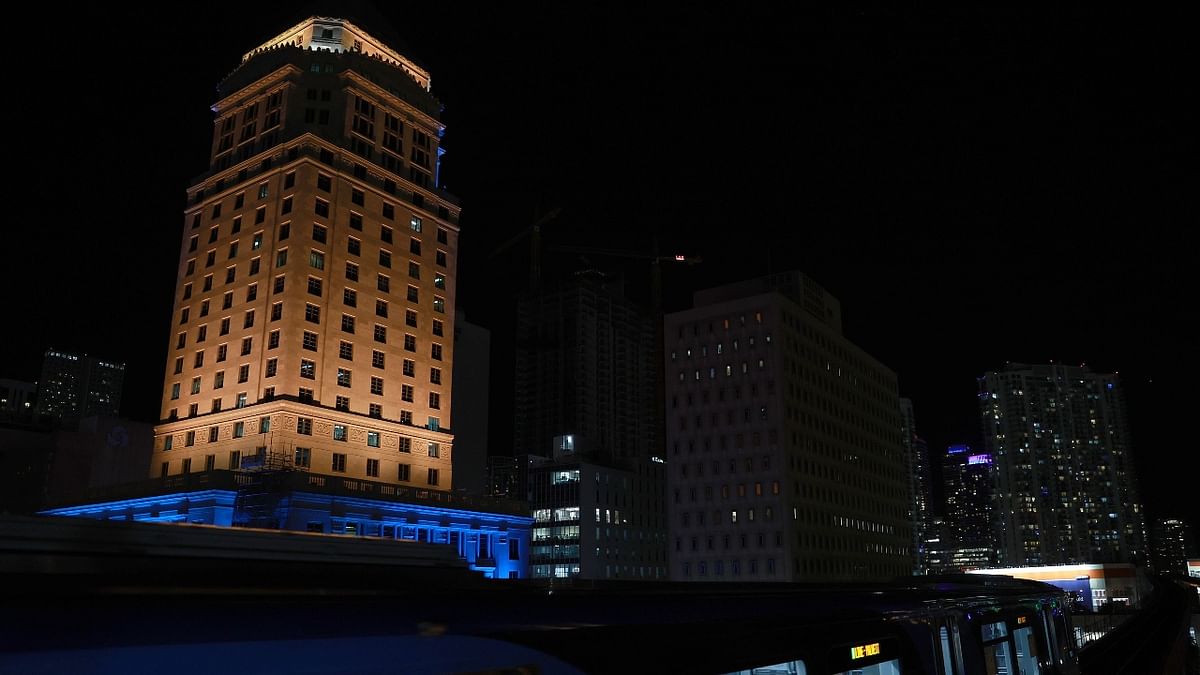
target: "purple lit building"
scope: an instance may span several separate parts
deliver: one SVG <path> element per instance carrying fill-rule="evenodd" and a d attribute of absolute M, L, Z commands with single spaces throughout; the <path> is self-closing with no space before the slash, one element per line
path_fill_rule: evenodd
<path fill-rule="evenodd" d="M 991 454 L 975 452 L 969 445 L 952 445 L 947 450 L 944 466 L 947 535 L 951 543 L 949 567 L 960 570 L 985 568 L 995 563 L 995 549 L 993 535 L 993 490 L 994 474 Z"/>

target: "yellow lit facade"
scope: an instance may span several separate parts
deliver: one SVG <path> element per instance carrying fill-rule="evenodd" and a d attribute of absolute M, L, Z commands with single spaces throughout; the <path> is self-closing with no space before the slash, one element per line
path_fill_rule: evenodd
<path fill-rule="evenodd" d="M 257 460 L 377 482 L 449 490 L 452 484 L 451 383 L 459 206 L 452 197 L 436 187 L 441 133 L 440 105 L 429 93 L 429 74 L 348 21 L 314 16 L 251 51 L 218 87 L 210 167 L 188 191 L 160 423 L 156 428 L 151 477 L 237 467 Z"/>

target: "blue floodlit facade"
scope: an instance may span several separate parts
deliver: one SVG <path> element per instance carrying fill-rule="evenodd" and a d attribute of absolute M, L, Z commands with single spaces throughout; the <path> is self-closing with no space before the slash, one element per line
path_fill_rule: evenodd
<path fill-rule="evenodd" d="M 281 530 L 412 541 L 454 546 L 471 569 L 491 579 L 524 579 L 529 577 L 529 551 L 532 517 L 293 490 L 282 494 L 275 512 Z M 231 527 L 243 515 L 238 505 L 238 491 L 230 489 L 207 489 L 92 503 L 43 511 L 47 515 L 147 522 L 187 523 Z"/>

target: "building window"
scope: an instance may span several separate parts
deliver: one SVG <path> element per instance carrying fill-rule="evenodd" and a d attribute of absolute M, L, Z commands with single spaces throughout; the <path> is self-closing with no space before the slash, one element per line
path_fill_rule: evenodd
<path fill-rule="evenodd" d="M 315 362 L 310 360 L 301 360 L 300 377 L 307 379 L 315 379 Z"/>
<path fill-rule="evenodd" d="M 250 366 L 248 364 L 244 364 L 239 367 L 238 383 L 244 383 L 248 381 L 249 377 L 249 370 Z"/>
<path fill-rule="evenodd" d="M 217 442 L 219 435 L 219 427 L 215 426 L 209 427 L 209 439 L 208 439 L 210 443 Z M 216 405 L 219 407 L 219 400 Z"/>
<path fill-rule="evenodd" d="M 406 334 L 404 340 L 404 348 L 406 351 L 415 352 L 416 350 L 416 338 L 414 335 Z"/>
<path fill-rule="evenodd" d="M 444 244 L 448 243 L 448 231 L 442 228 L 437 228 L 437 239 L 438 243 Z"/>
<path fill-rule="evenodd" d="M 379 253 L 379 265 L 385 268 L 391 268 L 391 253 L 382 249 Z"/>
<path fill-rule="evenodd" d="M 298 390 L 298 397 L 300 401 L 305 403 L 309 403 L 313 402 L 313 390 L 308 388 L 300 387 Z"/>
<path fill-rule="evenodd" d="M 385 367 L 385 355 L 383 351 L 373 350 L 372 355 L 372 366 L 376 368 L 381 368 L 381 369 Z"/>
<path fill-rule="evenodd" d="M 348 306 L 352 307 L 356 307 L 357 297 L 357 293 L 353 289 L 345 288 L 343 295 L 343 303 Z"/>
<path fill-rule="evenodd" d="M 277 375 L 278 358 L 269 358 L 266 363 L 266 368 L 265 377 L 269 378 Z"/>
<path fill-rule="evenodd" d="M 171 390 L 171 400 L 175 400 L 179 399 L 180 395 L 180 383 L 173 383 Z"/>
<path fill-rule="evenodd" d="M 381 300 L 376 300 L 376 315 L 382 317 L 388 317 L 388 302 Z"/>
<path fill-rule="evenodd" d="M 337 396 L 335 400 L 335 407 L 337 410 L 346 411 L 348 412 L 350 408 L 350 402 L 348 397 L 342 396 Z"/>
<path fill-rule="evenodd" d="M 400 437 L 398 440 L 398 451 L 402 453 L 411 453 L 411 439 L 406 437 Z"/>
<path fill-rule="evenodd" d="M 268 340 L 268 349 L 274 349 L 279 347 L 280 341 L 280 334 L 279 330 L 274 330 L 269 333 Z"/>
<path fill-rule="evenodd" d="M 351 201 L 356 205 L 363 206 L 365 201 L 365 196 L 363 191 L 356 188 L 352 188 L 351 195 Z"/>
<path fill-rule="evenodd" d="M 397 481 L 410 482 L 411 480 L 411 464 L 399 463 L 398 468 Z"/>
<path fill-rule="evenodd" d="M 428 479 L 427 481 L 430 486 L 438 486 L 438 469 L 430 468 L 428 470 Z"/>
<path fill-rule="evenodd" d="M 367 433 L 367 445 L 370 447 L 380 447 L 380 433 L 371 431 Z"/>
<path fill-rule="evenodd" d="M 242 340 L 241 351 L 241 355 L 249 355 L 252 351 L 252 347 L 253 337 L 247 337 Z"/>
<path fill-rule="evenodd" d="M 374 327 L 374 341 L 381 343 L 386 343 L 386 327 L 382 325 L 376 324 Z"/>
<path fill-rule="evenodd" d="M 318 216 L 328 218 L 329 214 L 329 202 L 316 197 L 314 207 L 314 213 Z"/>
<path fill-rule="evenodd" d="M 260 418 L 259 429 L 259 433 L 262 434 L 268 433 L 270 430 L 270 417 L 265 416 Z"/>
<path fill-rule="evenodd" d="M 305 312 L 305 320 L 312 323 L 319 324 L 320 322 L 320 307 L 317 305 L 306 303 Z"/>
<path fill-rule="evenodd" d="M 345 275 L 348 280 L 355 281 L 359 280 L 359 268 L 355 263 L 347 262 Z"/>
<path fill-rule="evenodd" d="M 196 394 L 200 393 L 201 387 L 201 377 L 198 376 L 193 378 L 191 386 L 191 393 Z"/>
<path fill-rule="evenodd" d="M 353 316 L 342 314 L 341 327 L 342 331 L 353 334 L 354 332 L 354 325 L 355 321 Z"/>
<path fill-rule="evenodd" d="M 415 303 L 419 301 L 419 291 L 417 287 L 411 285 L 407 287 L 407 300 L 411 302 Z"/>
<path fill-rule="evenodd" d="M 275 262 L 276 267 L 280 267 L 285 266 L 287 262 L 288 248 L 282 248 L 277 251 L 276 264 Z"/>
<path fill-rule="evenodd" d="M 439 272 L 434 274 L 434 286 L 439 289 L 445 290 L 446 286 L 446 278 L 444 274 Z"/>
<path fill-rule="evenodd" d="M 232 470 L 240 468 L 240 451 L 235 450 L 229 452 L 228 468 Z"/>
<path fill-rule="evenodd" d="M 437 344 L 433 344 L 431 347 L 431 359 L 442 361 L 442 345 Z"/>
<path fill-rule="evenodd" d="M 297 419 L 297 433 L 303 435 L 312 435 L 312 427 L 313 419 L 301 417 Z"/>
<path fill-rule="evenodd" d="M 185 435 L 185 446 L 190 447 L 195 445 L 195 431 L 187 431 Z"/>
<path fill-rule="evenodd" d="M 427 453 L 429 457 L 438 458 L 439 456 L 439 444 L 435 442 L 427 442 Z"/>
<path fill-rule="evenodd" d="M 353 360 L 353 344 L 342 340 L 339 345 L 339 357 L 346 360 Z"/>
<path fill-rule="evenodd" d="M 310 266 L 319 270 L 323 270 L 325 263 L 325 257 L 323 253 L 315 250 L 310 250 Z"/>
<path fill-rule="evenodd" d="M 433 335 L 438 336 L 444 336 L 444 325 L 442 321 L 436 319 L 432 321 L 432 331 Z"/>
<path fill-rule="evenodd" d="M 410 253 L 414 255 L 421 255 L 421 240 L 414 238 L 410 238 Z"/>
<path fill-rule="evenodd" d="M 219 389 L 223 388 L 225 371 L 219 371 L 214 374 L 214 389 Z"/>
<path fill-rule="evenodd" d="M 338 368 L 337 373 L 337 385 L 343 387 L 351 387 L 351 371 L 343 368 Z"/>
<path fill-rule="evenodd" d="M 182 474 L 189 474 L 191 469 L 191 458 L 185 458 L 182 462 Z"/>
<path fill-rule="evenodd" d="M 218 347 L 217 357 L 216 362 L 224 362 L 227 358 L 228 346 L 227 344 L 223 344 Z"/>
<path fill-rule="evenodd" d="M 401 392 L 401 400 L 408 402 L 413 402 L 414 398 L 414 388 L 410 385 L 402 385 Z"/>
<path fill-rule="evenodd" d="M 410 411 L 401 410 L 399 420 L 401 424 L 412 425 L 414 424 L 413 419 L 413 413 Z"/>
<path fill-rule="evenodd" d="M 317 351 L 318 347 L 318 336 L 316 333 L 304 330 L 302 340 L 302 348 L 311 351 Z"/>
<path fill-rule="evenodd" d="M 405 315 L 405 325 L 412 327 L 417 327 L 417 312 L 413 310 L 406 310 Z"/>
<path fill-rule="evenodd" d="M 379 459 L 367 459 L 366 464 L 366 475 L 369 477 L 379 477 Z"/>
<path fill-rule="evenodd" d="M 377 287 L 379 291 L 386 292 L 390 292 L 390 278 L 383 274 L 379 274 L 377 278 Z"/>
<path fill-rule="evenodd" d="M 283 302 L 277 302 L 272 304 L 270 316 L 270 321 L 274 322 L 275 321 L 281 320 L 282 316 Z"/>
<path fill-rule="evenodd" d="M 333 440 L 344 442 L 347 440 L 347 428 L 345 425 L 335 424 L 333 426 L 332 436 Z"/>
<path fill-rule="evenodd" d="M 240 421 L 234 423 L 233 434 L 233 438 L 241 438 L 245 436 L 244 422 Z"/>
<path fill-rule="evenodd" d="M 359 231 L 363 231 L 363 221 L 362 216 L 356 213 L 351 213 L 349 219 L 349 226 L 353 229 Z"/>
<path fill-rule="evenodd" d="M 379 395 L 383 395 L 383 379 L 378 377 L 371 377 L 371 381 L 370 390 L 371 394 Z"/>
<path fill-rule="evenodd" d="M 411 377 L 415 377 L 415 361 L 408 359 L 403 359 L 403 375 Z"/>
<path fill-rule="evenodd" d="M 350 255 L 358 256 L 361 255 L 361 241 L 352 237 L 348 239 L 347 250 Z"/>
<path fill-rule="evenodd" d="M 429 397 L 429 407 L 432 409 L 440 409 L 440 394 L 434 392 L 430 392 Z"/>
<path fill-rule="evenodd" d="M 318 224 L 313 224 L 312 239 L 319 243 L 326 243 L 327 239 L 327 228 Z"/>
<path fill-rule="evenodd" d="M 445 299 L 440 297 L 435 296 L 433 302 L 433 308 L 435 312 L 441 313 L 445 313 Z"/>
<path fill-rule="evenodd" d="M 447 266 L 447 255 L 445 251 L 437 250 L 435 256 L 435 262 L 438 266 L 445 267 Z"/>
<path fill-rule="evenodd" d="M 318 297 L 322 295 L 323 287 L 322 280 L 314 277 L 309 277 L 308 280 L 307 292 L 311 295 L 318 296 Z"/>
<path fill-rule="evenodd" d="M 431 368 L 430 375 L 430 382 L 434 384 L 442 384 L 441 369 L 437 368 Z"/>
<path fill-rule="evenodd" d="M 302 447 L 296 446 L 294 452 L 294 466 L 306 468 L 311 467 L 311 449 L 306 447 Z"/>
<path fill-rule="evenodd" d="M 420 267 L 419 263 L 410 261 L 409 266 L 409 276 L 414 279 L 420 279 Z"/>
<path fill-rule="evenodd" d="M 369 416 L 373 418 L 377 418 L 381 419 L 383 416 L 382 411 L 382 407 L 380 404 L 370 403 L 369 406 Z"/>

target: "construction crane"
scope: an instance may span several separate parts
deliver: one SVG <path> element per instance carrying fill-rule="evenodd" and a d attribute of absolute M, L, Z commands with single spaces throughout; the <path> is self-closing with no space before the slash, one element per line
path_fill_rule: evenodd
<path fill-rule="evenodd" d="M 534 220 L 531 226 L 518 232 L 493 250 L 488 258 L 493 258 L 505 251 L 523 238 L 529 235 L 531 248 L 530 255 L 530 290 L 535 291 L 539 288 L 541 272 L 541 228 L 559 216 L 562 210 L 561 208 L 554 208 L 542 216 L 539 209 L 535 208 Z"/>

